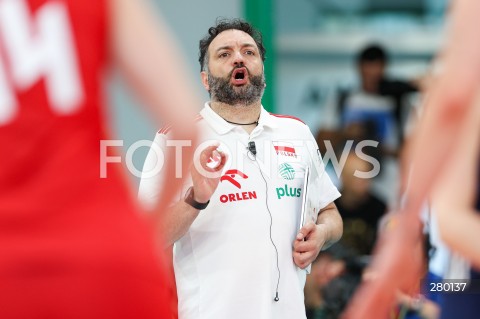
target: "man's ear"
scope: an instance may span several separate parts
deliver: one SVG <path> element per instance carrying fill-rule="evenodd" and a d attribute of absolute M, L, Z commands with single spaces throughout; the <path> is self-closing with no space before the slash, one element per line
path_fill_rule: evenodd
<path fill-rule="evenodd" d="M 203 85 L 207 91 L 211 91 L 210 90 L 208 82 L 208 73 L 206 71 L 202 71 L 200 75 L 201 75 L 201 80 Z"/>

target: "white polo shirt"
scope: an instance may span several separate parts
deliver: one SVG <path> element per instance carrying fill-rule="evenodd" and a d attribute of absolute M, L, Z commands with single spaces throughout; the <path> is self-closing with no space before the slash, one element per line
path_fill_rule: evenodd
<path fill-rule="evenodd" d="M 306 272 L 295 266 L 292 255 L 294 241 L 299 228 L 305 167 L 309 166 L 318 173 L 314 182 L 318 193 L 316 197 L 320 209 L 341 196 L 324 170 L 316 143 L 308 127 L 301 121 L 292 117 L 270 114 L 262 108 L 258 126 L 249 134 L 240 127 L 228 123 L 212 110 L 207 103 L 201 113 L 202 118 L 198 123 L 204 141 L 213 140 L 220 141 L 222 150 L 228 154 L 229 159 L 222 173 L 221 180 L 206 209 L 201 212 L 185 235 L 174 244 L 174 264 L 179 304 L 179 319 L 305 319 L 304 295 L 303 290 Z M 139 195 L 144 202 L 152 202 L 158 197 L 160 176 L 141 179 Z M 151 149 L 143 169 L 147 171 L 155 166 L 156 158 Z M 164 147 L 167 135 L 157 134 L 155 141 L 160 147 Z M 250 141 L 255 142 L 256 155 L 249 153 L 247 146 Z M 279 301 L 273 301 L 278 290 Z M 184 187 L 184 192 L 191 184 Z"/>

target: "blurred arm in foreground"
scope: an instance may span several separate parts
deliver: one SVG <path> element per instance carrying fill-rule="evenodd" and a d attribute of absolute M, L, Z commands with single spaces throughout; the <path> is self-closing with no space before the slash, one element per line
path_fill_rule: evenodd
<path fill-rule="evenodd" d="M 112 18 L 112 53 L 114 58 L 128 82 L 136 91 L 149 108 L 150 113 L 156 123 L 167 123 L 175 127 L 171 135 L 171 140 L 187 140 L 192 142 L 192 147 L 183 147 L 181 176 L 186 176 L 192 159 L 195 142 L 195 126 L 188 124 L 193 118 L 199 105 L 202 105 L 195 95 L 189 92 L 194 92 L 193 85 L 184 66 L 181 53 L 177 51 L 177 45 L 169 34 L 167 26 L 160 20 L 154 17 L 144 1 L 116 0 L 111 2 Z M 154 210 L 154 214 L 149 215 L 152 219 L 153 223 L 157 224 L 163 209 L 169 205 L 181 185 L 182 178 L 175 178 L 174 148 L 166 154 L 163 170 L 166 175 L 163 180 L 168 187 L 162 187 L 163 191 Z"/>

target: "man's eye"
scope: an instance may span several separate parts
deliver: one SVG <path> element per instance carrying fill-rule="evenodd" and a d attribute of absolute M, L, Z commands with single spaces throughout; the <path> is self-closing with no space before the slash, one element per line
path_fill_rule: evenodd
<path fill-rule="evenodd" d="M 223 53 L 222 53 L 218 56 L 221 58 L 228 57 L 229 55 L 229 53 L 225 52 Z"/>
<path fill-rule="evenodd" d="M 249 50 L 245 52 L 247 55 L 254 55 L 255 53 L 253 51 Z"/>

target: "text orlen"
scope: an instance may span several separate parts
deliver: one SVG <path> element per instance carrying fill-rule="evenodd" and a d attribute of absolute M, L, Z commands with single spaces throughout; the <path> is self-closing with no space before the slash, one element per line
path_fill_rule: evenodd
<path fill-rule="evenodd" d="M 242 192 L 236 193 L 224 194 L 220 196 L 220 201 L 223 203 L 241 201 L 246 200 L 257 199 L 257 195 L 255 191 L 250 191 L 246 192 Z"/>

